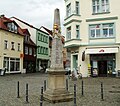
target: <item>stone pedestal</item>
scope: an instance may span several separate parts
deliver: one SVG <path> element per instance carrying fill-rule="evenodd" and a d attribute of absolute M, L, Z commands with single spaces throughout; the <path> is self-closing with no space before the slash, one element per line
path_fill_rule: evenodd
<path fill-rule="evenodd" d="M 73 99 L 73 94 L 72 94 L 68 91 L 66 89 L 66 84 L 65 71 L 63 67 L 63 55 L 62 51 L 63 49 L 63 45 L 61 39 L 60 22 L 59 9 L 57 9 L 55 10 L 54 19 L 54 26 L 53 33 L 52 46 L 51 61 L 51 65 L 49 70 L 48 71 L 48 79 L 47 83 L 48 81 L 47 89 L 43 94 L 43 95 L 44 100 L 48 100 L 48 101 L 56 103 L 54 102 L 57 102 L 68 101 Z"/>
<path fill-rule="evenodd" d="M 60 38 L 55 37 L 54 39 L 53 37 L 52 46 L 51 62 L 51 66 L 49 70 L 48 71 L 48 79 L 47 83 L 48 81 L 47 90 L 43 93 L 43 97 L 45 101 L 46 100 L 54 103 L 57 102 L 69 101 L 73 99 L 73 94 L 72 94 L 68 91 L 66 89 L 66 80 L 65 71 L 63 67 L 63 62 L 62 47 L 63 49 L 62 43 Z"/>
<path fill-rule="evenodd" d="M 62 102 L 69 101 L 73 99 L 73 94 L 66 90 L 66 85 L 65 87 L 66 84 L 65 83 L 66 79 L 65 81 L 66 77 L 65 79 L 66 75 L 65 77 L 65 71 L 59 70 L 61 71 L 49 71 L 48 82 L 48 87 L 46 91 L 45 91 L 43 96 L 45 101 L 46 99 L 47 101 L 55 103 L 56 102 Z"/>

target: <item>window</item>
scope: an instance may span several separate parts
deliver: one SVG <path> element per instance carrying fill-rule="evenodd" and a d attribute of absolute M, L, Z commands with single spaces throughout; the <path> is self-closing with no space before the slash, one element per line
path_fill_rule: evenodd
<path fill-rule="evenodd" d="M 7 68 L 7 72 L 12 71 L 10 72 L 16 71 L 20 71 L 20 59 L 18 58 L 14 58 L 4 57 L 4 62 L 3 67 Z"/>
<path fill-rule="evenodd" d="M 107 0 L 93 0 L 92 4 L 93 8 L 93 13 L 100 13 L 109 12 L 109 1 Z"/>
<path fill-rule="evenodd" d="M 14 42 L 11 42 L 11 50 L 15 50 L 15 47 Z"/>
<path fill-rule="evenodd" d="M 18 51 L 20 51 L 20 43 L 18 43 Z"/>
<path fill-rule="evenodd" d="M 27 56 L 28 52 L 28 48 L 29 47 L 25 46 L 25 53 Z"/>
<path fill-rule="evenodd" d="M 35 53 L 33 53 L 35 57 L 36 55 L 36 50 L 37 49 L 33 48 L 33 52 Z"/>
<path fill-rule="evenodd" d="M 9 69 L 9 58 L 8 57 L 4 57 L 4 62 L 3 67 L 7 69 L 8 72 Z"/>
<path fill-rule="evenodd" d="M 113 37 L 113 31 L 114 33 L 113 28 L 113 24 L 103 24 L 103 36 L 106 37 Z"/>
<path fill-rule="evenodd" d="M 10 71 L 20 71 L 20 59 L 18 58 L 10 58 Z"/>
<path fill-rule="evenodd" d="M 102 12 L 109 12 L 109 4 L 108 0 L 102 0 Z"/>
<path fill-rule="evenodd" d="M 40 53 L 43 54 L 43 47 L 41 47 Z"/>
<path fill-rule="evenodd" d="M 43 34 L 41 34 L 41 41 L 43 41 Z"/>
<path fill-rule="evenodd" d="M 77 39 L 80 38 L 80 34 L 79 25 L 76 25 L 76 37 Z"/>
<path fill-rule="evenodd" d="M 25 39 L 26 42 L 29 41 L 29 35 L 27 35 L 26 34 Z"/>
<path fill-rule="evenodd" d="M 93 38 L 99 38 L 100 36 L 100 24 L 96 24 L 98 25 L 91 25 L 90 28 L 90 37 Z"/>
<path fill-rule="evenodd" d="M 8 41 L 6 40 L 4 40 L 4 49 L 8 49 Z"/>
<path fill-rule="evenodd" d="M 71 15 L 71 3 L 67 5 L 66 10 L 66 15 L 67 17 Z"/>
<path fill-rule="evenodd" d="M 90 25 L 90 38 L 108 38 L 116 36 L 113 34 L 115 34 L 114 29 L 114 23 L 109 23 L 105 24 L 100 24 L 94 25 Z"/>
<path fill-rule="evenodd" d="M 46 55 L 48 55 L 48 48 L 46 48 Z"/>
<path fill-rule="evenodd" d="M 71 38 L 71 27 L 68 27 L 67 30 L 67 40 L 70 40 Z"/>
<path fill-rule="evenodd" d="M 41 35 L 42 34 L 38 33 L 38 38 L 39 42 L 41 39 Z"/>
<path fill-rule="evenodd" d="M 39 45 L 38 47 L 37 51 L 38 49 L 38 53 L 39 55 L 41 51 L 41 47 Z"/>
<path fill-rule="evenodd" d="M 13 22 L 12 23 L 8 23 L 7 26 L 10 32 L 11 31 L 17 33 L 18 28 L 17 27 Z"/>
<path fill-rule="evenodd" d="M 99 13 L 100 11 L 100 7 L 99 0 L 93 0 L 93 13 Z"/>
<path fill-rule="evenodd" d="M 45 42 L 45 36 L 43 34 L 43 42 Z"/>
<path fill-rule="evenodd" d="M 32 55 L 32 48 L 29 48 L 29 55 Z"/>
<path fill-rule="evenodd" d="M 79 3 L 80 2 L 76 1 L 76 14 L 79 15 Z"/>

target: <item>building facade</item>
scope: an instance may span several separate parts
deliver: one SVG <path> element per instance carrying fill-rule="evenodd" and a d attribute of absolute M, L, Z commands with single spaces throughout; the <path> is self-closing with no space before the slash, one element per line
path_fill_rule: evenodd
<path fill-rule="evenodd" d="M 82 73 L 83 77 L 94 76 L 95 73 L 99 76 L 106 76 L 115 75 L 120 68 L 120 48 L 119 50 L 120 44 L 120 28 L 119 30 L 120 24 L 120 15 L 118 12 L 120 9 L 119 5 L 120 1 L 116 0 L 65 0 L 66 10 L 66 16 L 64 20 L 64 23 L 66 35 L 66 39 L 65 46 L 69 52 L 71 64 L 71 70 L 73 70 L 73 68 L 78 68 L 79 72 Z"/>
<path fill-rule="evenodd" d="M 49 38 L 48 33 L 45 32 L 27 23 L 15 17 L 10 18 L 14 20 L 15 20 L 16 23 L 21 26 L 21 28 L 25 29 L 29 29 L 28 30 L 31 36 L 30 37 L 34 43 L 35 43 L 37 47 L 36 54 L 36 71 L 42 71 L 44 72 L 46 67 L 48 67 L 49 55 Z"/>
<path fill-rule="evenodd" d="M 23 45 L 24 35 L 21 28 L 20 28 L 16 22 L 8 18 L 7 18 L 3 15 L 1 16 L 0 17 L 0 46 L 1 44 L 0 49 L 0 66 L 1 70 L 3 68 L 7 68 L 6 73 L 22 73 L 23 69 Z"/>
<path fill-rule="evenodd" d="M 25 72 L 27 73 L 36 72 L 36 51 L 37 47 L 35 43 L 31 40 L 30 36 L 31 36 L 28 30 L 29 29 L 22 29 L 23 32 L 25 36 L 24 37 L 24 48 L 23 46 L 24 50 L 24 56 L 23 63 L 23 67 L 26 71 Z"/>
<path fill-rule="evenodd" d="M 37 69 L 40 71 L 45 72 L 45 71 L 49 64 L 49 35 L 46 33 L 42 31 L 38 30 L 37 31 L 36 37 L 37 51 Z"/>

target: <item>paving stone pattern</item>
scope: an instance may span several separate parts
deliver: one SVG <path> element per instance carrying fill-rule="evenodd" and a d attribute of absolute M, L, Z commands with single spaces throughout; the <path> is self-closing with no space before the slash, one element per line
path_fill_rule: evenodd
<path fill-rule="evenodd" d="M 45 79 L 46 81 L 47 77 L 47 74 L 34 73 L 32 74 L 24 74 L 10 75 L 0 76 L 0 106 L 40 106 L 40 90 L 43 85 Z M 76 81 L 69 80 L 69 91 L 72 92 L 73 92 L 74 83 L 76 83 L 77 87 L 77 106 L 120 106 L 120 78 L 113 78 L 107 77 L 109 78 L 98 77 L 100 78 L 86 78 L 80 79 Z M 73 101 L 68 102 L 56 103 L 55 104 L 44 101 L 43 102 L 43 106 L 74 106 L 74 105 Z M 25 100 L 25 89 L 26 83 L 28 83 L 29 93 L 29 100 L 28 98 L 29 103 L 26 103 Z M 101 101 L 101 96 L 100 92 L 101 82 L 103 82 L 104 94 L 104 99 L 105 100 Z M 21 82 L 20 83 L 20 98 L 17 98 L 17 81 Z M 83 79 L 84 85 L 84 96 L 81 95 L 81 82 Z M 67 79 L 67 76 L 66 77 Z"/>

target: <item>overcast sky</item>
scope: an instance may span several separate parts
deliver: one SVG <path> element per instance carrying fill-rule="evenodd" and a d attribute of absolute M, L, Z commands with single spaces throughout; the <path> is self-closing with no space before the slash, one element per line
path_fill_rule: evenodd
<path fill-rule="evenodd" d="M 60 9 L 60 13 L 61 25 L 63 31 L 62 32 L 64 35 L 63 19 L 64 21 L 65 13 L 65 5 L 64 0 L 0 0 L 0 15 L 4 14 L 7 17 L 11 17 L 13 16 L 18 18 L 38 28 L 40 28 L 40 26 L 44 26 L 50 29 L 54 28 L 53 27 L 54 13 L 54 11 L 57 7 L 58 8 Z"/>

